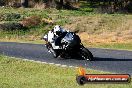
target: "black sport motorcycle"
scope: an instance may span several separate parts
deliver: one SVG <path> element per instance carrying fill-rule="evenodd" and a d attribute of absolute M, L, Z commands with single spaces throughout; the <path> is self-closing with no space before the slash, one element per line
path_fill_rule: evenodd
<path fill-rule="evenodd" d="M 81 41 L 78 35 L 77 35 L 73 32 L 68 32 L 64 34 L 64 35 L 57 38 L 56 39 L 55 41 L 58 41 L 54 43 L 59 43 L 60 48 L 58 49 L 53 49 L 52 45 L 50 44 L 52 43 L 47 42 L 47 39 L 43 39 L 46 41 L 46 44 L 45 44 L 48 50 L 53 56 L 55 58 L 57 58 L 59 56 L 62 58 L 72 58 L 77 57 L 82 58 L 86 60 L 90 60 L 90 61 L 94 60 L 92 53 L 86 48 L 85 48 L 81 42 Z"/>

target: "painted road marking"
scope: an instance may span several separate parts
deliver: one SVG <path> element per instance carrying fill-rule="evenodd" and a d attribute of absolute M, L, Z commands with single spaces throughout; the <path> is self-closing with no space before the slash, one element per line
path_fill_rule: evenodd
<path fill-rule="evenodd" d="M 74 66 L 69 66 L 60 64 L 50 63 L 43 61 L 38 61 L 34 60 L 24 59 L 14 57 L 10 57 L 12 58 L 21 60 L 25 61 L 29 61 L 32 62 L 45 64 L 55 65 L 60 67 L 64 67 L 75 68 L 79 68 Z M 7 55 L 7 57 L 8 57 L 8 56 Z"/>
<path fill-rule="evenodd" d="M 53 65 L 55 63 L 50 63 L 48 64 Z"/>
<path fill-rule="evenodd" d="M 61 67 L 67 67 L 67 65 L 61 65 Z"/>

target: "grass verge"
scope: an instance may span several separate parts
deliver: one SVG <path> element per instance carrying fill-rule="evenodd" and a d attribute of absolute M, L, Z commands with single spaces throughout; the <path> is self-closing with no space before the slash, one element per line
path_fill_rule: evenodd
<path fill-rule="evenodd" d="M 132 25 L 132 15 L 126 14 L 101 14 L 92 12 L 92 9 L 88 8 L 82 7 L 80 10 L 65 10 L 49 9 L 45 9 L 25 8 L 27 9 L 21 8 L 16 9 L 14 8 L 0 8 L 0 16 L 1 14 L 0 20 L 0 24 L 5 23 L 17 23 L 17 22 L 21 23 L 25 22 L 22 20 L 27 19 L 26 24 L 26 25 L 29 23 L 28 27 L 25 29 L 21 28 L 23 29 L 16 30 L 12 29 L 14 31 L 6 30 L 1 30 L 0 28 L 0 41 L 6 42 L 4 41 L 11 42 L 15 42 L 40 43 L 38 44 L 43 43 L 40 39 L 43 35 L 53 28 L 53 26 L 57 24 L 62 26 L 65 28 L 70 30 L 71 31 L 79 31 L 79 35 L 83 37 L 82 38 L 81 40 L 89 47 L 106 48 L 115 49 L 119 49 L 132 50 L 132 29 L 131 31 Z M 53 24 L 50 24 L 44 21 L 50 19 L 53 21 Z M 31 19 L 37 19 L 35 18 L 39 18 L 40 22 L 36 21 L 32 21 Z M 38 25 L 33 25 L 34 23 L 38 23 Z M 7 27 L 7 29 L 9 28 L 10 30 L 10 27 Z M 86 7 L 87 7 L 88 4 L 86 4 Z M 29 24 L 32 23 L 32 26 Z M 30 17 L 30 21 L 29 19 Z"/>
<path fill-rule="evenodd" d="M 110 44 L 106 43 L 108 44 L 102 43 L 98 43 L 100 44 L 96 43 L 92 44 L 93 43 L 84 43 L 85 46 L 92 48 L 97 48 L 108 49 L 121 50 L 125 50 L 132 51 L 132 44 L 130 43 L 108 43 Z"/>
<path fill-rule="evenodd" d="M 128 84 L 87 84 L 83 86 L 79 86 L 76 82 L 75 78 L 77 73 L 77 69 L 73 68 L 65 68 L 59 67 L 52 65 L 38 63 L 26 61 L 21 60 L 17 58 L 8 57 L 1 55 L 0 56 L 0 88 L 81 88 L 79 87 L 86 88 L 130 88 L 132 87 L 132 83 Z M 100 74 L 110 73 L 108 72 L 99 71 L 88 69 L 87 68 L 87 73 L 97 74 L 101 73 Z"/>

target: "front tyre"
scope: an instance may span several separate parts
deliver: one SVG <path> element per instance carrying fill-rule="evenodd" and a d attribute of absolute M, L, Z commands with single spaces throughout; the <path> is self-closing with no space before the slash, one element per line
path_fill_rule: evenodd
<path fill-rule="evenodd" d="M 52 43 L 47 42 L 45 45 L 48 50 L 53 56 L 55 58 L 57 58 L 59 55 L 58 50 L 53 49 L 52 45 L 50 44 Z"/>
<path fill-rule="evenodd" d="M 50 48 L 50 51 L 54 58 L 57 58 L 58 56 L 57 51 L 52 48 Z"/>
<path fill-rule="evenodd" d="M 84 48 L 82 48 L 81 52 L 81 56 L 83 59 L 93 61 L 94 59 L 92 54 L 88 49 Z"/>

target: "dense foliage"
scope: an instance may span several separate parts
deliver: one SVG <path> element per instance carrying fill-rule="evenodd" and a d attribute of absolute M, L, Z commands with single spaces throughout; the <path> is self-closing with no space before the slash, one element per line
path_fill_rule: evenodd
<path fill-rule="evenodd" d="M 94 8 L 98 9 L 95 11 L 107 13 L 122 12 L 120 13 L 124 12 L 122 13 L 130 12 L 128 13 L 132 12 L 132 1 L 130 0 L 0 0 L 0 6 L 6 6 L 4 5 L 10 6 L 19 7 L 23 6 L 21 7 L 36 7 L 40 6 L 38 7 L 49 8 L 65 9 L 75 9 L 73 10 L 79 9 L 77 8 L 81 6 L 78 6 L 81 4 L 79 3 L 86 2 L 87 2 L 87 8 Z"/>

